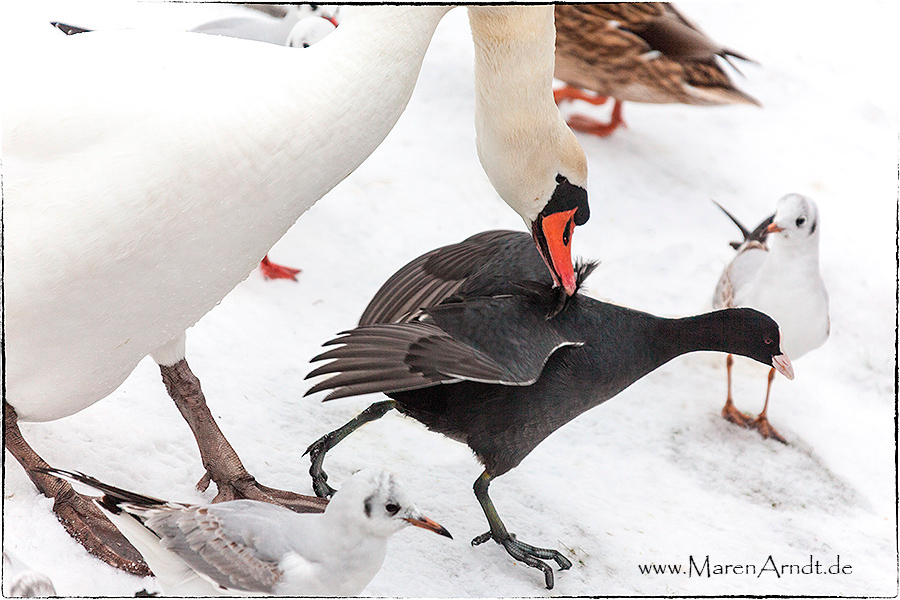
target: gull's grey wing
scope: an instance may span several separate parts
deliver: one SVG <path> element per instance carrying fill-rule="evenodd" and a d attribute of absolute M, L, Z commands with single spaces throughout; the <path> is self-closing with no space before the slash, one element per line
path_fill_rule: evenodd
<path fill-rule="evenodd" d="M 222 505 L 148 509 L 123 505 L 124 509 L 140 519 L 146 527 L 159 536 L 163 545 L 173 552 L 201 577 L 226 590 L 273 594 L 276 586 L 283 574 L 279 566 L 280 559 L 292 549 L 279 522 L 292 515 L 287 509 L 249 501 L 234 501 Z"/>
<path fill-rule="evenodd" d="M 735 257 L 724 270 L 717 284 L 713 297 L 713 308 L 729 308 L 740 306 L 740 293 L 751 285 L 768 254 L 768 250 L 766 246 L 754 240 L 747 240 L 742 246 Z"/>

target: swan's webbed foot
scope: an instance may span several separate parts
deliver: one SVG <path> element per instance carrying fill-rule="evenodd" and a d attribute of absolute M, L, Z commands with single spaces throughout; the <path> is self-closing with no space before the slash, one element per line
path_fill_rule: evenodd
<path fill-rule="evenodd" d="M 139 576 L 148 576 L 152 574 L 139 552 L 128 541 L 93 502 L 91 498 L 77 493 L 69 482 L 40 470 L 50 467 L 30 446 L 21 434 L 16 411 L 9 403 L 3 402 L 5 447 L 22 466 L 33 483 L 42 494 L 54 500 L 53 511 L 67 532 L 92 554 L 114 567 Z"/>
<path fill-rule="evenodd" d="M 59 521 L 70 535 L 74 538 L 91 554 L 118 569 L 140 576 L 149 576 L 153 575 L 140 554 L 105 516 L 89 497 L 76 493 L 67 482 L 62 482 L 69 488 L 60 491 L 55 498 L 53 509 Z"/>
<path fill-rule="evenodd" d="M 327 505 L 327 501 L 321 498 L 278 489 L 265 486 L 256 481 L 254 477 L 248 474 L 239 478 L 226 481 L 216 481 L 218 493 L 212 501 L 215 503 L 239 499 L 251 499 L 280 505 L 300 513 L 311 512 L 322 513 Z M 207 473 L 197 485 L 198 489 L 204 490 L 211 480 Z"/>

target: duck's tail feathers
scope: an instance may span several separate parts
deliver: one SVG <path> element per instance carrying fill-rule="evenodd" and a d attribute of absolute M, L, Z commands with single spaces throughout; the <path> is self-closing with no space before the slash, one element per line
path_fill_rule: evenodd
<path fill-rule="evenodd" d="M 734 59 L 735 59 L 756 65 L 760 64 L 758 62 L 736 51 L 726 48 L 724 48 L 719 51 L 718 55 L 735 71 L 742 76 L 744 76 L 743 72 L 738 67 Z"/>

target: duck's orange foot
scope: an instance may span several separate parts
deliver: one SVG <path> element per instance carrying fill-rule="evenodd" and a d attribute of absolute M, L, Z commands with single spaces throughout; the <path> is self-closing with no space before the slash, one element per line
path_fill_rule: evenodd
<path fill-rule="evenodd" d="M 577 114 L 570 116 L 567 122 L 572 129 L 601 137 L 608 137 L 620 126 L 627 127 L 622 117 L 622 103 L 618 100 L 612 99 L 614 103 L 609 122 L 603 123 L 585 115 Z M 554 99 L 557 104 L 563 101 L 581 100 L 594 105 L 602 105 L 609 101 L 611 97 L 594 94 L 574 87 L 565 86 L 554 90 Z"/>
<path fill-rule="evenodd" d="M 574 114 L 567 120 L 568 125 L 574 130 L 600 137 L 609 137 L 620 125 L 625 126 L 623 121 L 613 121 L 609 123 L 603 123 L 584 115 Z"/>
<path fill-rule="evenodd" d="M 784 437 L 772 427 L 765 415 L 761 415 L 753 421 L 752 426 L 754 428 L 759 432 L 761 436 L 767 439 L 774 439 L 784 444 L 788 443 Z"/>
<path fill-rule="evenodd" d="M 302 270 L 279 265 L 270 261 L 266 255 L 260 263 L 260 269 L 265 279 L 290 279 L 296 281 L 296 275 L 300 273 Z"/>
<path fill-rule="evenodd" d="M 614 107 L 612 112 L 610 121 L 607 123 L 603 123 L 587 116 L 579 114 L 575 114 L 570 116 L 567 122 L 572 129 L 601 137 L 608 137 L 620 126 L 627 127 L 622 117 L 622 104 L 619 100 L 614 100 Z"/>
<path fill-rule="evenodd" d="M 578 88 L 567 86 L 553 90 L 554 99 L 557 104 L 565 100 L 582 100 L 595 105 L 601 105 L 606 103 L 610 97 L 587 92 Z"/>
<path fill-rule="evenodd" d="M 722 410 L 722 416 L 728 421 L 744 428 L 751 428 L 755 426 L 756 421 L 752 416 L 738 410 L 733 403 L 729 401 L 725 405 Z"/>

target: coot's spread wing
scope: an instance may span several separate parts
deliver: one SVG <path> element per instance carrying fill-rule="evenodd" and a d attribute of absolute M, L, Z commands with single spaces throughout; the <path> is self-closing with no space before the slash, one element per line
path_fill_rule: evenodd
<path fill-rule="evenodd" d="M 342 345 L 311 359 L 333 361 L 312 371 L 308 377 L 333 373 L 337 374 L 311 388 L 307 394 L 326 389 L 333 389 L 325 400 L 374 392 L 390 393 L 464 381 L 512 385 L 530 385 L 539 377 L 548 358 L 557 348 L 567 345 L 579 345 L 580 341 L 567 340 L 545 317 L 545 309 L 526 296 L 505 296 L 493 298 L 481 298 L 434 307 L 414 322 L 365 326 L 346 332 L 325 345 Z"/>
<path fill-rule="evenodd" d="M 514 277 L 523 277 L 521 273 L 505 272 L 504 264 L 520 264 L 529 269 L 525 274 L 537 281 L 549 280 L 549 275 L 529 235 L 523 232 L 497 230 L 477 234 L 459 243 L 442 247 L 420 256 L 402 268 L 386 281 L 367 306 L 359 322 L 359 326 L 409 321 L 416 311 L 438 305 L 461 290 L 472 290 L 473 295 L 489 295 L 497 292 L 497 283 L 504 283 Z M 526 256 L 525 260 L 506 261 L 505 256 Z M 477 283 L 468 281 L 475 274 L 479 274 Z"/>
<path fill-rule="evenodd" d="M 342 345 L 313 358 L 311 362 L 334 359 L 312 371 L 306 378 L 332 373 L 338 374 L 311 387 L 307 395 L 326 389 L 334 389 L 324 400 L 377 392 L 386 393 L 423 388 L 438 384 L 456 382 L 465 379 L 459 374 L 464 373 L 478 380 L 495 380 L 504 378 L 503 369 L 488 357 L 455 340 L 433 324 L 416 323 L 380 324 L 355 328 L 324 345 Z"/>

